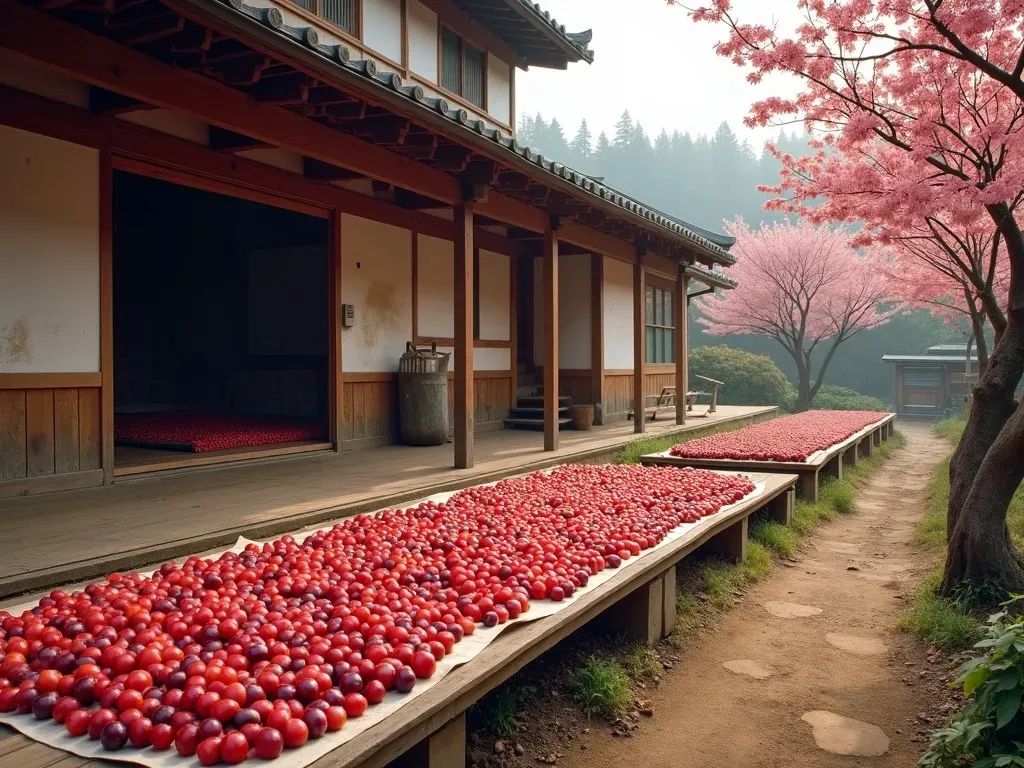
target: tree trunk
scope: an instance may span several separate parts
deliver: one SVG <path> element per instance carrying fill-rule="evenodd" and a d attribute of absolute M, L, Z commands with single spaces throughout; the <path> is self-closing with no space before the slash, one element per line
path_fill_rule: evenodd
<path fill-rule="evenodd" d="M 1007 206 L 987 207 L 1004 237 L 1010 261 L 1011 272 L 1006 326 L 976 387 L 966 428 L 950 462 L 950 496 L 947 511 L 947 558 L 942 591 L 949 595 L 963 579 L 990 581 L 1024 586 L 1024 578 L 1006 530 L 1006 514 L 1009 502 L 1020 481 L 1020 470 L 1006 472 L 1006 450 L 1019 450 L 1018 437 L 1008 423 L 1015 410 L 1014 392 L 1024 373 L 1024 238 Z M 1002 485 L 1012 481 L 1013 488 L 1007 496 Z M 1021 463 L 1019 452 L 1009 460 Z M 1020 413 L 1015 420 L 1019 428 Z"/>
<path fill-rule="evenodd" d="M 794 412 L 802 412 L 809 409 L 811 402 L 811 397 L 810 368 L 803 359 L 803 351 L 801 349 L 794 357 L 796 364 L 797 380 L 797 397 Z"/>
<path fill-rule="evenodd" d="M 948 541 L 947 559 L 941 593 L 950 596 L 965 582 L 992 587 L 1003 593 L 1024 593 L 1024 569 L 1010 538 L 1006 520 L 1006 511 L 1024 476 L 1024 408 L 1018 407 L 987 452 L 961 510 L 958 521 Z"/>

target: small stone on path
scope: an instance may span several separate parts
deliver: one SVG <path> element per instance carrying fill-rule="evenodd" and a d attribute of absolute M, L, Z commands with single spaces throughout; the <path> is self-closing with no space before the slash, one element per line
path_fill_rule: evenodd
<path fill-rule="evenodd" d="M 838 649 L 857 655 L 866 656 L 883 654 L 887 652 L 887 648 L 883 642 L 877 638 L 858 636 L 840 633 L 827 633 L 825 637 L 827 642 Z"/>
<path fill-rule="evenodd" d="M 811 726 L 816 745 L 821 749 L 833 754 L 866 757 L 875 757 L 887 753 L 889 746 L 889 739 L 878 726 L 823 710 L 804 712 L 800 718 Z"/>
<path fill-rule="evenodd" d="M 781 618 L 805 618 L 820 615 L 823 609 L 817 607 L 788 602 L 768 601 L 764 605 L 765 610 L 774 616 Z"/>
<path fill-rule="evenodd" d="M 766 679 L 774 674 L 775 670 L 754 660 L 742 659 L 723 662 L 721 666 L 733 673 L 747 676 L 757 680 L 761 680 Z"/>

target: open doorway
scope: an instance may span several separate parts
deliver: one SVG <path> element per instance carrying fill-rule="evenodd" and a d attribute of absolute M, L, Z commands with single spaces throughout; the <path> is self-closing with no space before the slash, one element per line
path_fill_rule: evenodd
<path fill-rule="evenodd" d="M 114 181 L 113 277 L 115 474 L 125 474 L 327 448 L 330 411 L 328 225 L 326 219 L 125 172 L 116 172 Z"/>

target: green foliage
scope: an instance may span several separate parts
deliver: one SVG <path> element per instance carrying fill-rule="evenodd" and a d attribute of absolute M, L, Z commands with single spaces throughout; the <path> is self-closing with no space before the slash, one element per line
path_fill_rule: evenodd
<path fill-rule="evenodd" d="M 478 728 L 500 738 L 508 738 L 516 733 L 518 726 L 517 714 L 522 711 L 536 691 L 535 686 L 518 684 L 513 680 L 495 689 L 471 708 L 470 716 Z"/>
<path fill-rule="evenodd" d="M 701 375 L 725 382 L 719 393 L 719 401 L 724 404 L 761 405 L 782 405 L 795 400 L 796 394 L 794 387 L 768 355 L 753 354 L 740 349 L 724 345 L 702 347 L 691 350 L 689 360 L 689 375 L 692 389 L 701 388 L 701 382 L 696 376 Z"/>
<path fill-rule="evenodd" d="M 828 385 L 823 385 L 818 392 L 814 399 L 811 408 L 817 410 L 858 410 L 883 411 L 887 410 L 885 403 L 879 398 L 860 394 L 855 390 L 847 387 Z"/>
<path fill-rule="evenodd" d="M 910 611 L 901 617 L 899 624 L 900 628 L 914 635 L 924 642 L 950 650 L 960 650 L 966 648 L 977 638 L 978 626 L 974 618 L 957 602 L 938 596 L 937 591 L 942 579 L 941 569 L 936 571 L 918 587 L 915 603 Z"/>
<path fill-rule="evenodd" d="M 750 538 L 777 554 L 787 557 L 791 557 L 795 554 L 799 539 L 798 533 L 792 528 L 773 521 L 760 521 L 750 531 Z"/>
<path fill-rule="evenodd" d="M 966 427 L 967 420 L 966 416 L 955 416 L 935 423 L 932 428 L 932 432 L 937 436 L 945 438 L 954 443 L 958 443 L 963 432 Z"/>
<path fill-rule="evenodd" d="M 955 682 L 970 699 L 969 703 L 953 717 L 948 725 L 933 732 L 927 752 L 918 761 L 919 768 L 958 768 L 968 765 L 978 768 L 995 768 L 999 766 L 1024 766 L 1024 717 L 1021 706 L 1024 695 L 1024 616 L 1012 609 L 1020 597 L 1003 604 L 1003 610 L 989 617 L 983 639 L 973 646 L 982 654 L 962 664 Z"/>
<path fill-rule="evenodd" d="M 634 697 L 628 674 L 621 664 L 615 661 L 594 656 L 572 674 L 571 681 L 574 698 L 586 713 L 613 716 L 623 713 L 634 703 Z"/>

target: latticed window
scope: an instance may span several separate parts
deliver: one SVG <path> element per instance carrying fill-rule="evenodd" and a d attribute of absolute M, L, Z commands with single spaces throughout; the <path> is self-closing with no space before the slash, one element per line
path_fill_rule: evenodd
<path fill-rule="evenodd" d="M 352 35 L 358 35 L 358 6 L 359 0 L 292 0 L 298 5 L 314 13 L 321 18 L 348 33 Z"/>
<path fill-rule="evenodd" d="M 474 105 L 484 108 L 486 99 L 486 53 L 465 42 L 460 36 L 446 28 L 441 27 L 441 71 L 440 84 L 445 90 L 461 96 Z"/>
<path fill-rule="evenodd" d="M 673 292 L 650 285 L 646 287 L 645 342 L 645 359 L 648 364 L 675 363 L 675 320 Z"/>

